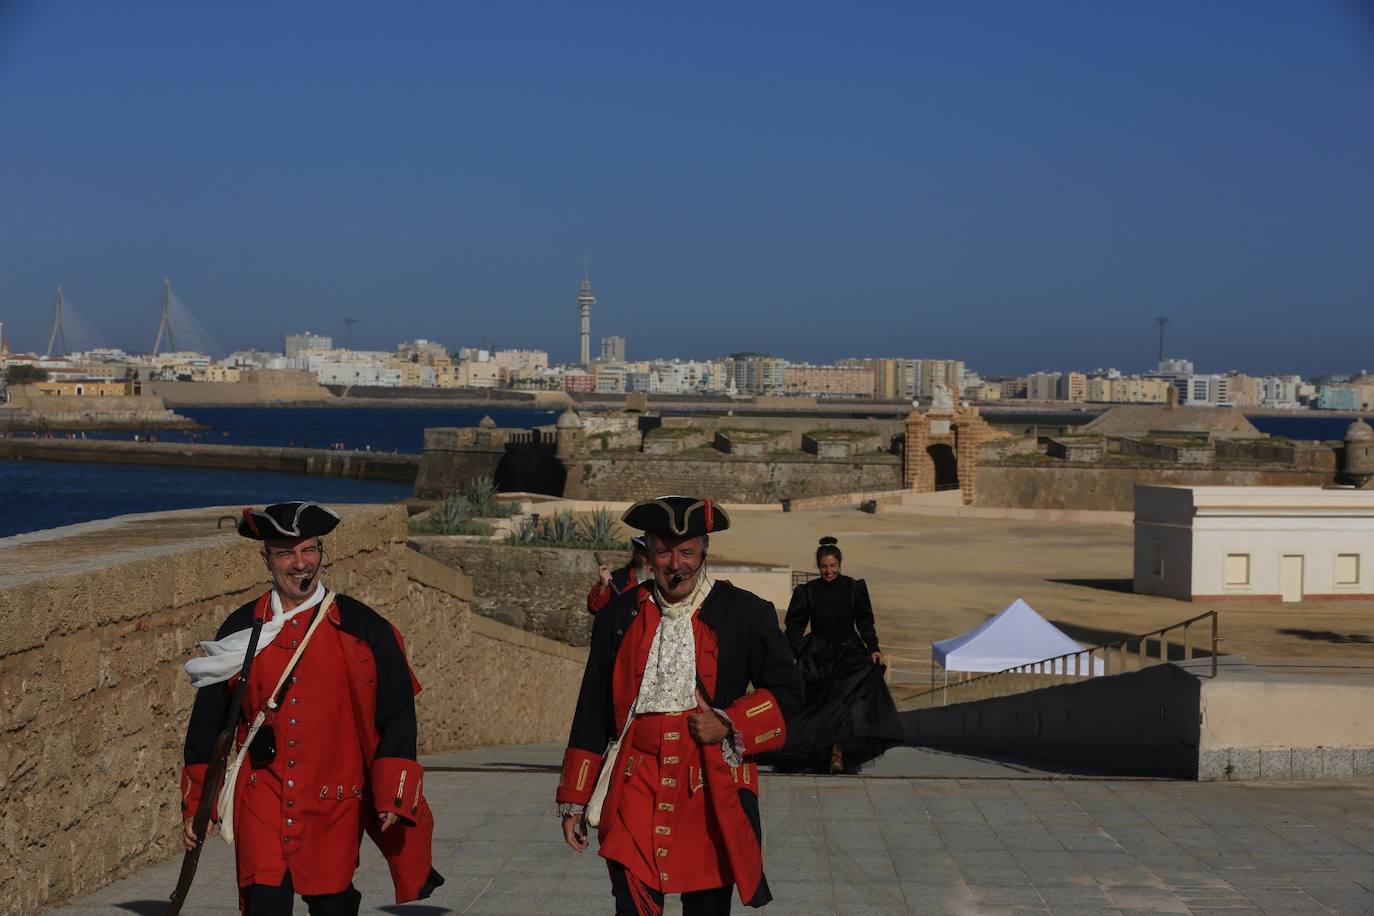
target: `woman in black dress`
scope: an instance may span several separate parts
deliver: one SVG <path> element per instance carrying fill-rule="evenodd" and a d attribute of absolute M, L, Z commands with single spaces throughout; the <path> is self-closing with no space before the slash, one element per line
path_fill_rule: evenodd
<path fill-rule="evenodd" d="M 875 628 L 872 605 L 864 581 L 841 574 L 842 554 L 834 537 L 824 537 L 815 553 L 819 577 L 795 588 L 785 619 L 785 630 L 806 685 L 806 704 L 800 715 L 788 723 L 787 745 L 769 758 L 778 769 L 857 773 L 859 766 L 903 741 L 900 719 L 884 680 L 885 666 Z"/>

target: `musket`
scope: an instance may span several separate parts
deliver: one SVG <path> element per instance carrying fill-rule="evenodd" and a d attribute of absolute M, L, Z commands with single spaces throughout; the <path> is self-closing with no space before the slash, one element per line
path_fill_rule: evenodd
<path fill-rule="evenodd" d="M 593 555 L 598 567 L 605 565 L 605 564 L 599 551 L 594 551 Z M 615 595 L 622 594 L 616 586 L 613 579 L 607 584 Z"/>
<path fill-rule="evenodd" d="M 171 895 L 165 916 L 178 916 L 184 904 L 196 872 L 201 851 L 204 845 L 211 816 L 227 766 L 229 756 L 233 750 L 243 698 L 263 622 L 265 608 L 257 608 L 243 666 L 232 699 L 224 728 L 217 737 L 202 785 L 202 793 L 192 821 L 192 831 L 197 840 L 195 847 L 185 852 L 177 884 Z"/>

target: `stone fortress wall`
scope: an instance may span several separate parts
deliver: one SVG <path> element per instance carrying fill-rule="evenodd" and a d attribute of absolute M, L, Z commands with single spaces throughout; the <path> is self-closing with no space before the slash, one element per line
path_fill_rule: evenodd
<path fill-rule="evenodd" d="M 264 571 L 251 545 L 214 521 L 231 510 L 206 509 L 128 517 L 0 540 L 0 707 L 0 915 L 27 914 L 84 893 L 180 852 L 177 788 L 184 731 L 193 696 L 182 667 L 231 610 L 264 591 Z M 564 738 L 586 654 L 473 614 L 470 579 L 405 547 L 405 511 L 398 507 L 347 507 L 344 524 L 329 539 L 328 583 L 365 601 L 392 620 L 404 634 L 416 674 L 425 688 L 417 700 L 422 754 L 479 745 L 552 741 Z"/>

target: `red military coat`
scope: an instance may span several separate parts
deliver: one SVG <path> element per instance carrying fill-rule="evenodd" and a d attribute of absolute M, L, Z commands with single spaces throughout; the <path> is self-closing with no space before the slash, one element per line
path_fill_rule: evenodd
<path fill-rule="evenodd" d="M 587 596 L 587 608 L 589 613 L 594 614 L 604 607 L 618 594 L 631 590 L 638 584 L 637 569 L 631 565 L 611 572 L 611 585 L 607 586 L 601 584 L 599 580 L 593 585 Z"/>
<path fill-rule="evenodd" d="M 637 718 L 612 778 L 599 831 L 601 854 L 622 865 L 646 886 L 669 894 L 720 886 L 733 880 L 744 903 L 759 907 L 771 899 L 762 869 L 757 769 L 752 760 L 737 768 L 729 767 L 718 744 L 699 746 L 689 736 L 685 714 L 664 714 Z M 771 604 L 728 583 L 717 582 L 693 618 L 698 676 L 711 704 L 728 714 L 749 755 L 780 749 L 786 738 L 785 719 L 803 705 L 803 685 Z M 597 779 L 606 743 L 619 734 L 638 691 L 660 615 L 647 587 L 620 596 L 598 613 L 556 801 L 586 804 Z"/>
<path fill-rule="evenodd" d="M 239 773 L 235 796 L 235 847 L 239 886 L 280 884 L 289 869 L 296 892 L 309 895 L 341 892 L 349 885 L 357 866 L 359 843 L 364 830 L 374 837 L 391 867 L 397 904 L 426 897 L 443 879 L 432 870 L 430 847 L 434 820 L 422 793 L 423 771 L 414 758 L 416 738 L 414 696 L 420 688 L 408 666 L 399 634 L 370 608 L 346 596 L 339 596 L 314 634 L 287 685 L 280 709 L 267 718 L 276 738 L 276 759 L 256 768 L 247 759 Z M 187 738 L 182 784 L 183 814 L 188 817 L 198 803 L 211 746 L 226 713 L 235 679 L 199 690 Z M 238 740 L 244 740 L 251 718 L 264 706 L 318 610 L 298 615 L 256 656 L 245 693 Z M 220 630 L 220 637 L 250 625 L 253 615 L 267 610 L 264 599 L 235 611 Z M 400 820 L 383 834 L 376 827 L 379 813 L 394 812 Z"/>

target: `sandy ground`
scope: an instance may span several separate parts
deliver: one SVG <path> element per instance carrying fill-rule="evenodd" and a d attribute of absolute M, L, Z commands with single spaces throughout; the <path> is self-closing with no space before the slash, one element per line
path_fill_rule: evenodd
<path fill-rule="evenodd" d="M 812 568 L 817 539 L 825 534 L 837 537 L 844 552 L 844 573 L 866 579 L 873 597 L 880 640 L 891 656 L 894 682 L 930 683 L 929 643 L 967 631 L 1019 597 L 1082 644 L 1095 645 L 1154 630 L 1210 610 L 1211 606 L 1131 593 L 1132 529 L 1119 527 L 863 513 L 853 509 L 825 509 L 785 513 L 734 513 L 732 530 L 713 538 L 712 554 L 734 561 L 785 563 L 798 570 Z M 1236 601 L 1220 606 L 1221 653 L 1243 655 L 1256 662 L 1313 657 L 1374 659 L 1374 601 L 1311 602 L 1298 605 Z"/>

